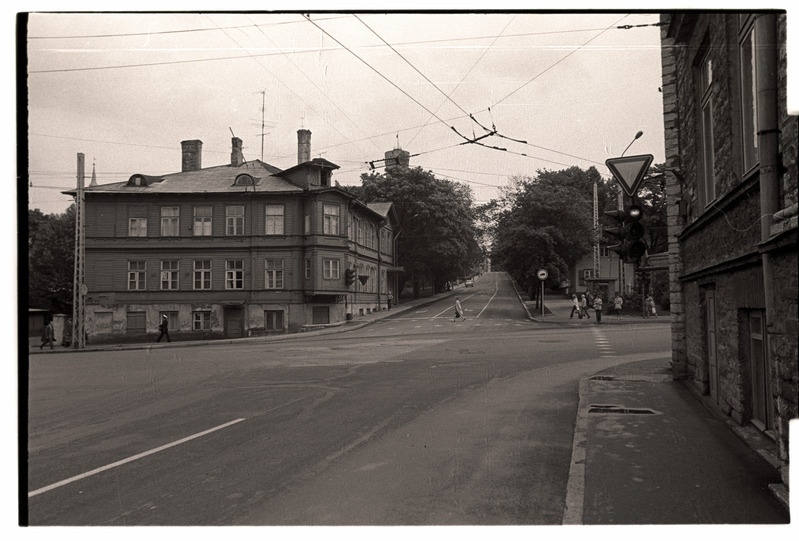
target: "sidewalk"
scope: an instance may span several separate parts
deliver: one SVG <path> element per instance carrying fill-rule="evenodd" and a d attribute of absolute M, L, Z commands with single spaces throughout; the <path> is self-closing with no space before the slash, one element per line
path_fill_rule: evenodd
<path fill-rule="evenodd" d="M 540 314 L 540 308 L 536 307 L 536 302 L 530 299 L 525 295 L 517 291 L 529 318 L 534 321 L 544 323 L 569 323 L 573 325 L 592 325 L 597 323 L 594 309 L 589 309 L 590 319 L 579 319 L 576 313 L 571 318 L 572 300 L 561 297 L 544 298 L 544 314 Z M 620 316 L 609 314 L 603 310 L 601 325 L 622 325 L 644 323 L 655 323 L 670 324 L 671 320 L 669 313 L 655 317 L 646 317 L 625 313 Z"/>
<path fill-rule="evenodd" d="M 239 343 L 243 341 L 256 342 L 267 342 L 344 332 L 361 328 L 375 321 L 388 318 L 426 305 L 457 294 L 461 288 L 454 288 L 453 290 L 417 299 L 407 300 L 398 305 L 392 306 L 391 310 L 383 310 L 360 316 L 348 321 L 327 325 L 321 325 L 314 329 L 296 333 L 291 333 L 238 338 L 226 338 L 189 341 L 174 340 L 170 342 L 157 342 L 153 341 L 124 343 L 109 343 L 95 344 L 87 343 L 85 348 L 79 351 L 114 351 L 172 347 L 191 347 L 201 345 L 210 345 L 230 343 Z M 74 352 L 78 351 L 55 343 L 53 348 L 46 346 L 40 350 L 41 339 L 37 337 L 28 337 L 28 354 L 41 354 Z"/>
<path fill-rule="evenodd" d="M 581 381 L 579 402 L 564 524 L 783 524 L 789 521 L 787 493 L 781 483 L 773 442 L 755 430 L 729 426 L 730 422 L 715 417 L 682 383 L 671 380 L 668 358 L 631 363 L 609 369 Z"/>

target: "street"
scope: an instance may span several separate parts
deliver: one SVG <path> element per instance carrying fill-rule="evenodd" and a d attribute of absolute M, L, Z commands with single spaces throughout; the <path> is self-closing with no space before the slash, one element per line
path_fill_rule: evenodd
<path fill-rule="evenodd" d="M 508 277 L 502 273 L 483 274 L 474 287 L 458 291 L 467 320 L 453 322 L 453 296 L 352 331 L 323 336 L 299 336 L 286 340 L 30 356 L 29 394 L 28 495 L 30 525 L 551 525 L 563 523 L 581 378 L 629 362 L 651 359 L 669 365 L 669 325 L 646 323 L 598 327 L 594 325 L 549 326 L 529 320 Z"/>

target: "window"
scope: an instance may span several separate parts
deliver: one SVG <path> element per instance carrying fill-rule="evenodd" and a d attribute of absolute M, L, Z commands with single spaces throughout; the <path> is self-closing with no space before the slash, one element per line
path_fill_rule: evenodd
<path fill-rule="evenodd" d="M 212 236 L 212 206 L 194 206 L 194 217 L 193 236 Z"/>
<path fill-rule="evenodd" d="M 207 310 L 202 311 L 194 311 L 192 319 L 192 329 L 196 331 L 205 330 L 211 330 L 211 312 Z"/>
<path fill-rule="evenodd" d="M 243 260 L 226 260 L 225 282 L 225 286 L 227 290 L 236 289 L 243 289 Z"/>
<path fill-rule="evenodd" d="M 340 207 L 336 205 L 323 205 L 324 225 L 324 235 L 339 235 L 339 219 Z"/>
<path fill-rule="evenodd" d="M 128 235 L 132 237 L 147 237 L 147 218 L 129 218 L 129 230 Z"/>
<path fill-rule="evenodd" d="M 146 333 L 146 313 L 143 311 L 131 311 L 126 313 L 126 331 L 130 333 Z"/>
<path fill-rule="evenodd" d="M 265 331 L 282 331 L 284 327 L 283 326 L 283 310 L 265 310 L 264 314 L 265 326 Z"/>
<path fill-rule="evenodd" d="M 312 264 L 311 259 L 305 259 L 304 262 L 304 275 L 306 279 L 311 279 L 312 277 Z"/>
<path fill-rule="evenodd" d="M 161 207 L 161 236 L 179 236 L 179 207 Z"/>
<path fill-rule="evenodd" d="M 712 61 L 707 53 L 702 63 L 700 69 L 701 120 L 701 147 L 703 182 L 703 190 L 704 204 L 708 205 L 716 199 L 716 185 L 714 171 L 713 118 L 713 103 L 712 99 L 713 81 L 713 74 Z"/>
<path fill-rule="evenodd" d="M 194 290 L 204 290 L 211 289 L 211 276 L 212 262 L 209 260 L 196 260 L 193 262 L 194 282 Z"/>
<path fill-rule="evenodd" d="M 178 278 L 179 274 L 178 269 L 179 264 L 177 260 L 162 260 L 161 263 L 160 286 L 162 290 L 173 290 L 178 289 Z"/>
<path fill-rule="evenodd" d="M 158 318 L 158 325 L 162 320 L 164 316 L 166 316 L 168 329 L 171 331 L 175 331 L 179 329 L 178 311 L 160 311 Z"/>
<path fill-rule="evenodd" d="M 265 259 L 265 289 L 282 289 L 284 284 L 284 273 L 283 269 L 284 263 L 284 259 Z"/>
<path fill-rule="evenodd" d="M 337 280 L 340 278 L 339 269 L 339 260 L 335 259 L 323 259 L 323 275 L 324 279 L 330 279 Z"/>
<path fill-rule="evenodd" d="M 226 206 L 226 235 L 233 236 L 240 236 L 244 234 L 244 206 Z"/>
<path fill-rule="evenodd" d="M 311 228 L 311 218 L 310 214 L 306 214 L 304 217 L 304 234 L 308 235 L 312 233 Z"/>
<path fill-rule="evenodd" d="M 265 205 L 265 235 L 284 235 L 284 205 Z"/>
<path fill-rule="evenodd" d="M 758 124 L 756 78 L 756 36 L 754 26 L 752 26 L 743 38 L 740 46 L 741 78 L 741 92 L 742 136 L 743 172 L 745 173 L 751 170 L 759 161 L 758 142 Z"/>
<path fill-rule="evenodd" d="M 128 261 L 128 290 L 144 290 L 146 287 L 146 278 L 145 273 L 146 269 L 146 265 L 145 261 Z"/>

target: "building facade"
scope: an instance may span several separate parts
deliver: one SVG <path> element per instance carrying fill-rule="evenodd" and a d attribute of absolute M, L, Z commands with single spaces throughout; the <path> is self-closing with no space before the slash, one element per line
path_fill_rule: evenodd
<path fill-rule="evenodd" d="M 241 140 L 233 137 L 230 164 L 202 168 L 202 141 L 194 140 L 182 142 L 182 171 L 161 176 L 132 175 L 127 182 L 91 186 L 85 189 L 85 261 L 86 269 L 85 328 L 90 341 L 99 342 L 154 333 L 165 315 L 173 338 L 239 337 L 298 331 L 314 326 L 339 323 L 365 313 L 386 308 L 389 296 L 396 292 L 394 259 L 397 227 L 396 214 L 391 203 L 365 204 L 332 182 L 332 172 L 339 166 L 320 158 L 310 159 L 310 130 L 298 130 L 298 164 L 284 171 L 261 161 L 244 161 Z"/>
<path fill-rule="evenodd" d="M 784 484 L 789 485 L 789 421 L 797 417 L 799 400 L 797 344 L 799 315 L 797 269 L 797 117 L 787 115 L 786 13 L 782 12 L 742 13 L 731 12 L 662 14 L 662 64 L 668 207 L 670 294 L 671 298 L 673 368 L 707 403 L 739 425 L 754 427 L 773 440 Z"/>

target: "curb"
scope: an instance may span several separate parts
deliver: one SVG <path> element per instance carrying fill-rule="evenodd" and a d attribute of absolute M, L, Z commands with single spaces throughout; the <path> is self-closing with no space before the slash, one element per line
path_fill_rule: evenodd
<path fill-rule="evenodd" d="M 170 348 L 179 348 L 248 342 L 270 342 L 293 339 L 304 337 L 343 333 L 360 329 L 377 321 L 392 318 L 409 310 L 428 305 L 455 294 L 455 290 L 425 298 L 426 299 L 412 305 L 399 305 L 391 310 L 383 310 L 378 312 L 379 316 L 367 320 L 357 321 L 352 320 L 333 324 L 326 328 L 292 333 L 236 338 L 225 338 L 209 340 L 193 340 L 159 343 L 145 342 L 139 343 L 111 344 L 113 343 L 87 347 L 83 349 L 64 348 L 60 349 L 44 350 L 36 353 L 33 347 L 28 346 L 28 354 L 52 354 L 82 352 L 100 352 L 128 350 L 140 350 Z"/>

